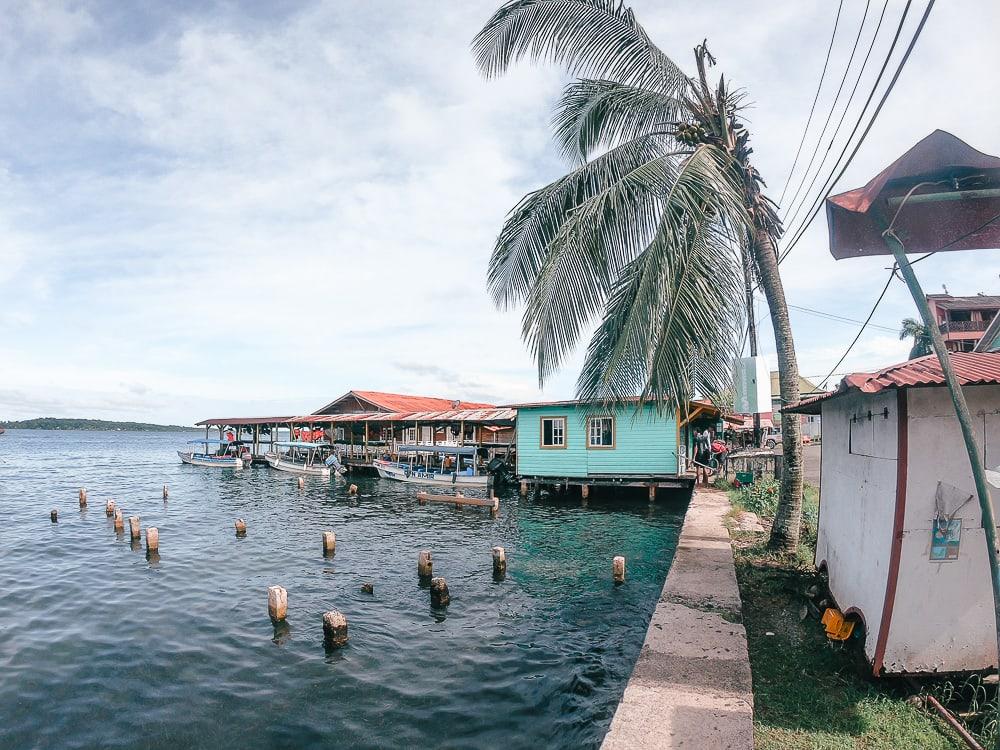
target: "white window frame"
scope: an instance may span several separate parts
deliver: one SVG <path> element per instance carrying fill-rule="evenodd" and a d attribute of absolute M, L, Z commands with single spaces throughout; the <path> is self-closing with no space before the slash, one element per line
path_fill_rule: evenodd
<path fill-rule="evenodd" d="M 616 423 L 614 415 L 602 415 L 587 418 L 587 448 L 597 450 L 610 450 L 616 447 Z M 611 424 L 611 443 L 607 444 L 594 442 L 595 433 L 594 428 L 596 424 L 602 423 L 609 420 Z M 604 430 L 601 428 L 598 434 L 600 439 L 603 439 Z"/>

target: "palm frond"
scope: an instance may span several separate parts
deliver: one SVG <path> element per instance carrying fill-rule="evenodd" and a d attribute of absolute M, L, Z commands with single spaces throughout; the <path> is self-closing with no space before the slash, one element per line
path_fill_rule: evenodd
<path fill-rule="evenodd" d="M 742 274 L 738 238 L 750 220 L 743 206 L 741 189 L 728 166 L 726 154 L 715 148 L 703 146 L 685 162 L 666 203 L 656 235 L 647 248 L 622 271 L 607 301 L 604 318 L 591 340 L 577 386 L 580 399 L 618 402 L 634 396 L 673 407 L 696 393 L 718 392 L 728 387 L 742 320 Z"/>
<path fill-rule="evenodd" d="M 486 76 L 495 77 L 505 73 L 511 65 L 524 57 L 552 62 L 577 75 L 610 79 L 670 92 L 678 91 L 687 80 L 677 65 L 653 44 L 632 13 L 620 0 L 509 0 L 497 10 L 472 41 L 472 49 L 479 68 Z"/>
<path fill-rule="evenodd" d="M 554 115 L 555 138 L 560 145 L 563 155 L 573 162 L 583 163 L 598 149 L 634 140 L 645 135 L 667 132 L 670 125 L 684 116 L 684 102 L 680 97 L 660 91 L 622 84 L 607 80 L 580 79 L 566 86 Z"/>
<path fill-rule="evenodd" d="M 506 309 L 523 302 L 530 294 L 551 246 L 571 214 L 582 204 L 621 182 L 643 165 L 661 157 L 665 151 L 664 138 L 657 136 L 647 136 L 617 147 L 550 184 L 525 196 L 509 214 L 497 239 L 488 268 L 488 288 L 497 306 Z"/>

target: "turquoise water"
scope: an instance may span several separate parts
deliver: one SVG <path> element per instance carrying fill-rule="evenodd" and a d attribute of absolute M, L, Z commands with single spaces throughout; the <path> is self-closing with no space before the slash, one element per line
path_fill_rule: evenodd
<path fill-rule="evenodd" d="M 294 476 L 257 466 L 240 472 L 181 465 L 174 452 L 189 436 L 179 434 L 9 431 L 0 439 L 0 748 L 178 748 L 315 747 L 582 748 L 599 746 L 630 673 L 672 557 L 684 512 L 684 502 L 634 503 L 618 500 L 526 500 L 507 492 L 495 520 L 485 509 L 416 504 L 414 487 L 376 479 L 353 479 L 361 492 L 350 498 L 345 481 L 308 479 L 300 492 Z M 151 561 L 115 530 L 103 510 L 107 498 L 160 531 L 160 559 Z M 425 547 L 433 552 L 435 573 L 448 579 L 452 600 L 447 610 L 434 610 L 416 574 L 417 552 Z M 348 616 L 350 644 L 328 654 L 323 645 L 321 613 L 336 607 Z M 268 619 L 266 589 L 276 583 L 288 590 L 288 626 L 276 630 Z M 495 544 L 507 547 L 508 575 L 501 583 L 493 581 L 490 550 Z M 627 556 L 628 581 L 618 588 L 611 584 L 611 558 L 618 553 Z M 322 557 L 321 531 L 336 531 L 336 557 Z M 78 486 L 88 487 L 89 507 L 81 513 L 76 499 Z M 241 516 L 248 526 L 246 538 L 236 538 L 232 522 Z M 360 592 L 362 582 L 374 583 L 374 596 Z M 160 497 L 163 483 L 171 488 L 167 503 Z M 48 520 L 52 508 L 60 510 L 58 524 Z"/>

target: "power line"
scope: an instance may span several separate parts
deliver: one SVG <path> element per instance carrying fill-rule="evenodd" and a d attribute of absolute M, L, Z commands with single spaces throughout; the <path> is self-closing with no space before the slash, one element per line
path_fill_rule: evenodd
<path fill-rule="evenodd" d="M 787 307 L 811 314 L 831 321 L 857 325 L 862 323 L 862 321 L 797 305 L 787 304 Z M 898 333 L 896 329 L 886 326 L 876 324 L 872 324 L 868 327 L 892 333 Z"/>
<path fill-rule="evenodd" d="M 828 179 L 825 185 L 823 194 L 817 201 L 814 208 L 808 218 L 799 229 L 795 237 L 779 258 L 779 262 L 785 258 L 798 242 L 812 223 L 829 194 L 850 165 L 870 131 L 899 78 L 920 36 L 936 0 L 929 0 L 918 26 L 889 84 L 879 102 L 868 124 L 847 160 L 832 181 Z M 841 156 L 846 152 L 846 148 L 857 129 L 856 125 L 843 150 Z M 902 23 L 892 44 L 894 48 L 899 32 L 902 27 Z M 912 0 L 908 0 L 906 8 L 908 10 Z M 879 80 L 883 77 L 880 71 Z M 865 111 L 868 105 L 866 101 Z M 889 54 L 891 58 L 892 49 Z"/>
<path fill-rule="evenodd" d="M 836 36 L 844 0 L 840 0 L 838 7 L 834 25 L 819 82 L 809 113 L 803 134 L 779 200 L 779 204 L 781 203 L 789 185 L 803 147 L 826 74 L 829 61 L 832 49 Z"/>
<path fill-rule="evenodd" d="M 791 212 L 791 217 L 787 223 L 791 224 L 797 217 L 799 212 L 806 202 L 806 197 L 810 194 L 826 163 L 841 131 L 844 122 L 853 102 L 866 70 L 876 43 L 879 37 L 889 3 L 889 0 L 884 1 L 874 32 L 852 88 L 818 167 L 810 182 L 801 196 L 801 200 L 797 209 L 792 213 L 791 208 L 794 204 L 795 198 L 789 201 L 789 210 L 785 212 L 786 219 Z"/>
<path fill-rule="evenodd" d="M 796 190 L 789 202 L 790 207 L 794 205 L 796 200 L 802 193 L 802 189 L 808 177 L 816 158 L 823 139 L 835 111 L 848 76 L 864 29 L 867 21 L 871 0 L 866 0 L 864 11 L 849 57 L 823 126 L 817 139 L 814 149 Z"/>
<path fill-rule="evenodd" d="M 831 370 L 822 381 L 818 384 L 818 388 L 823 388 L 828 380 L 833 374 L 852 350 L 868 325 L 876 310 L 886 294 L 892 281 L 895 277 L 895 265 L 882 291 L 872 308 L 868 316 L 862 325 L 857 334 L 843 354 Z"/>

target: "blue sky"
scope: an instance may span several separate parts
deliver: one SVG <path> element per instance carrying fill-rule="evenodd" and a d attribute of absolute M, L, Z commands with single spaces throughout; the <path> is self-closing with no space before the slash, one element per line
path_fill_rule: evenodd
<path fill-rule="evenodd" d="M 0 419 L 55 415 L 181 422 L 228 414 L 308 412 L 353 387 L 498 401 L 571 396 L 579 357 L 539 393 L 531 360 L 520 340 L 519 315 L 493 310 L 485 291 L 485 265 L 505 213 L 524 193 L 559 176 L 564 168 L 551 144 L 547 122 L 563 79 L 558 70 L 523 65 L 502 80 L 484 81 L 475 71 L 467 45 L 496 2 L 380 2 L 188 3 L 157 4 L 28 2 L 8 11 L 0 36 L 3 106 L 0 118 Z M 749 91 L 756 160 L 776 196 L 787 175 L 814 92 L 836 7 L 827 2 L 638 2 L 631 3 L 653 39 L 687 69 L 691 48 L 707 36 L 723 72 Z M 1000 106 L 992 74 L 1000 12 L 994 4 L 962 0 L 939 4 L 897 88 L 840 187 L 855 188 L 935 127 L 950 130 L 983 151 L 1000 154 Z M 863 319 L 887 277 L 886 258 L 833 262 L 822 216 L 782 267 L 790 303 Z M 943 253 L 918 266 L 928 291 L 1000 293 L 1000 253 Z M 853 337 L 857 328 L 792 311 L 802 373 L 825 375 Z M 908 346 L 876 328 L 865 335 L 840 370 L 870 369 L 905 357 Z M 846 0 L 841 33 L 830 67 L 839 76 L 865 4 Z M 873 322 L 891 327 L 913 311 L 904 286 L 895 282 Z M 896 19 L 903 3 L 891 0 L 887 19 Z M 774 352 L 766 324 L 761 348 Z"/>

